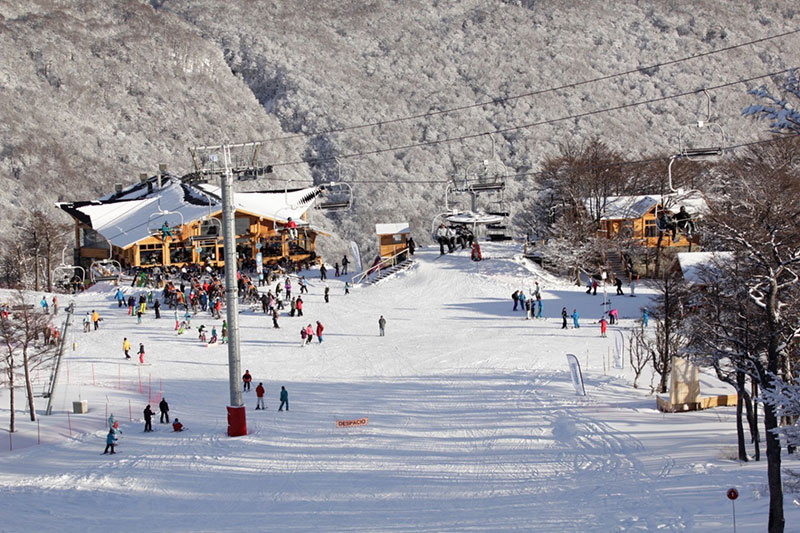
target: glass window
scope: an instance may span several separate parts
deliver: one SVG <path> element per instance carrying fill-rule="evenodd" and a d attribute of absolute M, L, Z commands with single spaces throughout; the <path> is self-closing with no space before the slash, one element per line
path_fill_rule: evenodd
<path fill-rule="evenodd" d="M 655 219 L 649 219 L 645 221 L 645 237 L 658 237 L 658 231 Z"/>
<path fill-rule="evenodd" d="M 192 249 L 189 247 L 185 247 L 180 243 L 169 243 L 170 263 L 192 263 Z"/>
<path fill-rule="evenodd" d="M 392 237 L 393 243 L 398 244 L 402 243 L 403 241 L 403 235 L 401 234 L 394 234 Z"/>
<path fill-rule="evenodd" d="M 140 264 L 144 265 L 161 264 L 163 263 L 163 252 L 162 243 L 156 244 L 148 244 L 140 246 Z"/>

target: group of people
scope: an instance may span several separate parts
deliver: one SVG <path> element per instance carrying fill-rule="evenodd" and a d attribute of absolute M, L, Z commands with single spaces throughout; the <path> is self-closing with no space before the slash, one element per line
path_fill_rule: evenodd
<path fill-rule="evenodd" d="M 515 290 L 511 296 L 513 303 L 513 311 L 517 311 L 518 308 L 526 313 L 526 319 L 536 318 L 543 319 L 543 304 L 541 294 L 541 289 L 537 280 L 534 286 L 530 291 L 528 296 L 524 290 Z"/>
<path fill-rule="evenodd" d="M 453 253 L 458 243 L 462 250 L 468 247 L 472 248 L 474 253 L 474 246 L 475 238 L 473 232 L 465 226 L 460 225 L 452 226 L 446 226 L 443 222 L 435 232 L 436 239 L 440 246 L 440 256 L 446 253 L 444 247 L 448 246 L 448 253 Z"/>
<path fill-rule="evenodd" d="M 691 216 L 686 210 L 685 206 L 680 206 L 678 213 L 673 214 L 663 209 L 659 211 L 657 216 L 656 225 L 660 233 L 666 233 L 671 235 L 672 241 L 677 241 L 677 231 L 683 233 L 689 240 L 695 232 L 696 228 L 694 221 Z"/>
<path fill-rule="evenodd" d="M 265 389 L 262 382 L 259 382 L 255 390 L 257 399 L 256 410 L 267 410 L 264 401 L 265 393 Z M 288 392 L 284 386 L 281 386 L 279 397 L 280 402 L 278 411 L 283 411 L 285 406 L 286 411 L 289 411 Z M 243 392 L 250 392 L 251 388 L 252 376 L 248 370 L 246 370 L 242 378 L 243 384 Z"/>
<path fill-rule="evenodd" d="M 123 350 L 126 361 L 127 360 L 131 359 L 130 352 L 131 348 L 131 344 L 127 337 L 124 337 L 123 342 Z M 145 349 L 143 343 L 140 342 L 138 352 L 139 360 L 140 364 L 144 364 Z"/>
<path fill-rule="evenodd" d="M 115 449 L 119 438 L 122 434 L 119 423 L 115 418 L 112 412 L 108 419 L 109 430 L 106 437 L 106 446 L 103 454 L 116 454 Z M 144 432 L 153 432 L 152 424 L 152 420 L 156 413 L 152 409 L 148 403 L 143 411 L 144 421 Z M 159 403 L 160 423 L 165 424 L 170 424 L 169 411 L 169 405 L 163 396 Z M 182 422 L 176 417 L 172 423 L 172 428 L 174 432 L 182 432 L 185 428 Z"/>

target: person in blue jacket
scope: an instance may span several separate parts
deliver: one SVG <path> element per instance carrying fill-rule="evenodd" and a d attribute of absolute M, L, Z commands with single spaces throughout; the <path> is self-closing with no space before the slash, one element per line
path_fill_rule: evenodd
<path fill-rule="evenodd" d="M 579 322 L 579 314 L 576 309 L 573 309 L 572 317 L 573 321 L 574 328 L 578 328 L 580 327 Z"/>
<path fill-rule="evenodd" d="M 281 385 L 280 398 L 280 405 L 278 410 L 281 411 L 283 410 L 283 407 L 285 404 L 287 412 L 289 410 L 288 397 L 288 392 L 283 385 L 282 387 Z"/>
<path fill-rule="evenodd" d="M 644 327 L 648 327 L 649 312 L 646 306 L 643 310 L 642 321 L 643 319 L 643 325 Z"/>
<path fill-rule="evenodd" d="M 104 450 L 103 454 L 108 454 L 110 448 L 110 454 L 115 454 L 116 452 L 114 451 L 115 443 L 117 440 L 113 427 L 111 427 L 107 435 L 105 452 Z"/>
<path fill-rule="evenodd" d="M 121 289 L 118 288 L 115 297 L 118 303 L 118 307 L 123 307 L 123 306 L 125 302 L 125 298 L 123 293 Z"/>
<path fill-rule="evenodd" d="M 43 296 L 40 302 L 40 304 L 42 308 L 44 314 L 48 314 L 49 308 L 48 303 L 45 296 Z"/>

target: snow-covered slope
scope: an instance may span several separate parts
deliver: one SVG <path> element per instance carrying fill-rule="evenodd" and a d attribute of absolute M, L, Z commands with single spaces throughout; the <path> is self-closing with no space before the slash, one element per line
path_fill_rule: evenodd
<path fill-rule="evenodd" d="M 13 452 L 0 452 L 1 530 L 6 531 L 134 531 L 157 530 L 196 531 L 441 531 L 464 530 L 607 531 L 651 530 L 731 531 L 731 508 L 724 491 L 738 486 L 737 525 L 741 531 L 764 529 L 767 513 L 765 463 L 736 463 L 733 409 L 666 415 L 656 411 L 654 397 L 632 387 L 627 361 L 623 370 L 603 370 L 614 340 L 599 337 L 602 295 L 589 296 L 524 262 L 515 246 L 486 245 L 487 262 L 472 263 L 465 251 L 440 257 L 435 249 L 420 249 L 413 268 L 371 287 L 358 287 L 345 297 L 342 278 L 330 280 L 331 302 L 323 303 L 323 285 L 314 272 L 303 318 L 282 316 L 277 331 L 263 314 L 243 308 L 241 326 L 243 367 L 267 388 L 267 411 L 255 411 L 255 392 L 246 393 L 249 436 L 226 437 L 227 352 L 224 346 L 204 347 L 193 329 L 178 337 L 170 313 L 156 321 L 150 313 L 140 326 L 113 302 L 111 286 L 76 297 L 78 316 L 97 308 L 104 318 L 100 331 L 68 336 L 78 347 L 68 353 L 52 417 L 41 417 L 42 445 L 36 445 L 36 424 L 21 420 Z M 155 433 L 142 433 L 141 411 L 149 400 L 155 407 L 161 392 L 189 431 L 178 434 L 157 423 Z M 546 319 L 527 321 L 512 309 L 510 294 L 517 288 L 528 290 L 536 280 L 542 285 Z M 622 317 L 621 329 L 631 327 L 649 298 L 643 288 L 636 297 L 610 297 Z M 117 456 L 102 456 L 107 412 L 120 419 L 123 432 Z M 588 396 L 576 397 L 567 369 L 566 352 L 576 353 L 582 364 Z M 121 348 L 123 336 L 146 345 L 148 367 L 124 362 Z M 300 348 L 299 327 L 320 320 L 325 326 L 324 341 Z M 561 306 L 580 312 L 582 328 L 561 330 Z M 88 399 L 90 413 L 66 417 L 72 400 Z M 278 391 L 283 384 L 289 392 L 291 411 L 277 413 Z M 367 426 L 338 429 L 336 419 L 369 418 Z M 798 523 L 800 513 L 787 494 L 787 524 Z M 0 394 L 0 417 L 8 418 L 7 390 Z M 386 337 L 377 336 L 379 315 L 387 318 Z M 191 324 L 220 325 L 201 313 Z"/>

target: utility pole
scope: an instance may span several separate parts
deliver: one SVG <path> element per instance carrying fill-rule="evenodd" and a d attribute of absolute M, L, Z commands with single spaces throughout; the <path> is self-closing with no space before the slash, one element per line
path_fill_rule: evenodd
<path fill-rule="evenodd" d="M 233 203 L 233 176 L 230 151 L 230 145 L 221 145 L 225 173 L 221 177 L 221 190 L 225 273 L 226 295 L 226 309 L 228 332 L 228 349 L 229 371 L 230 403 L 228 407 L 228 436 L 241 436 L 247 434 L 245 407 L 242 400 L 241 375 L 238 317 L 238 285 L 237 274 L 238 268 L 236 248 L 235 219 L 234 215 L 235 211 Z"/>

